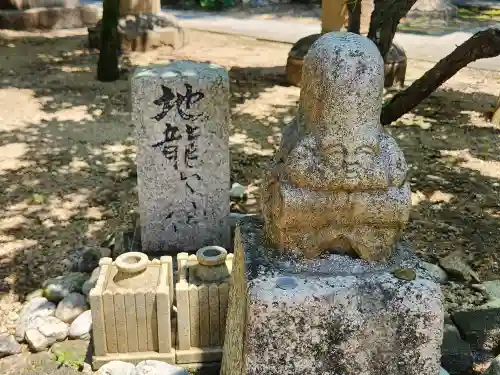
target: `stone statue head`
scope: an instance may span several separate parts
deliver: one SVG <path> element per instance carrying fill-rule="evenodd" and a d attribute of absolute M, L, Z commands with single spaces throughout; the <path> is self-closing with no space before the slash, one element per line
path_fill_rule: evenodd
<path fill-rule="evenodd" d="M 382 130 L 379 119 L 381 110 L 384 78 L 383 60 L 375 44 L 367 38 L 353 33 L 343 33 L 333 32 L 324 35 L 315 42 L 306 56 L 303 67 L 303 84 L 300 97 L 299 113 L 307 132 L 324 139 L 327 143 L 334 139 L 338 140 L 342 143 L 351 145 L 355 148 L 360 147 L 362 143 L 375 144 L 377 136 Z M 331 144 L 326 144 L 324 148 L 328 149 Z"/>

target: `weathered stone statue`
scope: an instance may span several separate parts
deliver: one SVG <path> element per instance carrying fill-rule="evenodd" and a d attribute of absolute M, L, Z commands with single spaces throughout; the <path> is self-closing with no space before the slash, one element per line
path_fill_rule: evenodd
<path fill-rule="evenodd" d="M 386 259 L 392 252 L 395 242 L 408 220 L 411 199 L 409 185 L 406 181 L 407 165 L 402 152 L 392 137 L 385 133 L 379 121 L 381 111 L 384 79 L 384 62 L 376 46 L 367 38 L 351 33 L 330 33 L 317 40 L 304 60 L 303 83 L 297 116 L 283 132 L 282 144 L 264 181 L 262 203 L 266 235 L 271 242 L 281 250 L 299 251 L 311 259 L 329 250 L 351 253 L 370 261 Z"/>
<path fill-rule="evenodd" d="M 379 122 L 382 99 L 383 61 L 375 45 L 365 37 L 354 34 L 333 32 L 324 35 L 313 44 L 305 59 L 302 91 L 297 118 L 284 132 L 281 147 L 265 179 L 262 205 L 265 222 L 257 217 L 240 219 L 236 229 L 221 375 L 281 375 L 290 374 L 313 375 L 324 374 L 359 375 L 438 375 L 443 322 L 442 298 L 439 285 L 434 282 L 408 244 L 397 239 L 408 218 L 410 197 L 404 158 L 395 141 L 384 132 Z"/>

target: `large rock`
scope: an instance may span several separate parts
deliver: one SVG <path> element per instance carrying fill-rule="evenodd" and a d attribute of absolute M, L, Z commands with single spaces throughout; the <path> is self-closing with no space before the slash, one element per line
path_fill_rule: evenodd
<path fill-rule="evenodd" d="M 54 303 L 50 302 L 44 297 L 35 297 L 26 303 L 23 307 L 20 313 L 20 316 L 15 335 L 16 339 L 20 342 L 24 340 L 25 333 L 27 329 L 32 328 L 36 328 L 35 322 L 37 318 L 44 317 L 52 316 L 55 314 L 56 306 Z"/>
<path fill-rule="evenodd" d="M 38 329 L 30 329 L 26 332 L 25 337 L 30 349 L 35 352 L 45 351 L 51 344 L 55 342 L 55 340 L 51 341 L 41 333 L 40 333 Z"/>
<path fill-rule="evenodd" d="M 65 298 L 71 293 L 75 292 L 80 293 L 83 285 L 88 278 L 87 274 L 76 272 L 72 272 L 62 276 L 61 276 L 47 280 L 43 285 L 44 291 L 44 295 L 47 299 L 51 301 L 58 302 Z"/>
<path fill-rule="evenodd" d="M 37 327 L 38 331 L 42 334 L 48 339 L 51 344 L 57 341 L 61 341 L 67 338 L 68 334 L 69 328 L 68 324 L 67 324 L 55 317 L 48 317 L 44 318 L 40 318 L 41 320 Z"/>
<path fill-rule="evenodd" d="M 454 277 L 460 280 L 467 281 L 473 280 L 479 282 L 479 277 L 476 272 L 471 269 L 467 262 L 465 255 L 459 250 L 458 250 L 451 253 L 439 261 L 441 267 L 447 271 L 449 275 Z"/>
<path fill-rule="evenodd" d="M 112 361 L 99 368 L 95 375 L 138 375 L 136 368 L 137 367 L 132 364 L 119 361 Z"/>
<path fill-rule="evenodd" d="M 91 289 L 94 288 L 97 282 L 98 278 L 100 274 L 100 267 L 97 267 L 92 273 L 89 279 L 83 284 L 82 288 L 82 292 L 87 298 L 89 294 Z"/>
<path fill-rule="evenodd" d="M 474 359 L 470 344 L 462 339 L 458 330 L 457 327 L 452 324 L 444 324 L 444 331 L 443 342 L 441 348 L 442 357 L 441 358 L 441 365 L 450 372 L 450 375 L 461 375 L 471 370 Z"/>
<path fill-rule="evenodd" d="M 89 309 L 86 297 L 82 294 L 73 292 L 66 296 L 58 305 L 55 314 L 57 318 L 66 323 L 70 324 L 81 314 Z"/>
<path fill-rule="evenodd" d="M 137 375 L 190 375 L 184 368 L 177 366 L 172 365 L 164 362 L 153 360 L 147 360 L 139 363 L 136 368 L 137 372 Z"/>
<path fill-rule="evenodd" d="M 0 358 L 17 354 L 21 352 L 21 347 L 19 344 L 12 335 L 1 334 L 0 337 Z"/>
<path fill-rule="evenodd" d="M 111 257 L 111 250 L 108 248 L 96 246 L 84 246 L 71 252 L 68 256 L 64 261 L 64 262 L 71 271 L 77 272 L 90 273 L 98 267 L 100 259 L 106 257 Z"/>
<path fill-rule="evenodd" d="M 32 353 L 26 352 L 8 357 L 4 358 L 0 361 L 0 374 L 5 375 L 63 375 L 58 370 L 59 364 L 53 361 L 52 355 L 45 351 L 37 353 Z M 73 375 L 78 375 L 77 373 L 73 372 Z"/>
<path fill-rule="evenodd" d="M 426 269 L 429 273 L 432 279 L 436 282 L 440 284 L 444 284 L 446 283 L 448 279 L 448 275 L 447 274 L 442 268 L 437 265 L 431 263 L 425 262 L 423 262 L 423 264 Z"/>
<path fill-rule="evenodd" d="M 76 338 L 86 340 L 90 339 L 90 334 L 92 326 L 92 319 L 91 310 L 87 310 L 76 318 L 71 324 L 69 331 L 70 338 Z"/>
<path fill-rule="evenodd" d="M 399 244 L 387 263 L 375 264 L 338 254 L 328 254 L 310 261 L 271 249 L 266 246 L 261 221 L 256 218 L 245 218 L 239 222 L 236 234 L 234 258 L 221 375 L 278 374 L 292 374 L 313 375 L 322 374 L 363 375 L 401 375 L 401 368 L 408 375 L 438 374 L 440 367 L 440 346 L 442 338 L 443 310 L 439 285 L 427 280 L 428 274 L 409 248 Z M 405 280 L 397 277 L 413 274 L 416 279 Z"/>
<path fill-rule="evenodd" d="M 90 341 L 78 340 L 67 340 L 67 341 L 56 343 L 52 346 L 50 351 L 54 354 L 56 360 L 61 361 L 63 360 L 72 365 L 75 369 L 83 368 L 85 359 L 86 359 L 89 349 Z"/>
<path fill-rule="evenodd" d="M 471 344 L 472 348 L 487 351 L 494 351 L 500 348 L 500 308 L 490 308 L 492 309 L 487 309 L 468 311 L 460 311 L 452 314 L 452 318 L 462 334 L 465 340 Z"/>

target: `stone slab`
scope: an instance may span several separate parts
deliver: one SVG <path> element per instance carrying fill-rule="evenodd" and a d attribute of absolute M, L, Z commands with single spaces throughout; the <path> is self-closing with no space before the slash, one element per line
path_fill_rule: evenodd
<path fill-rule="evenodd" d="M 217 245 L 228 248 L 230 240 L 230 229 L 226 222 L 230 207 L 229 128 L 230 115 L 229 98 L 229 80 L 227 71 L 223 68 L 212 64 L 178 61 L 167 66 L 154 66 L 136 69 L 131 80 L 132 104 L 132 117 L 136 127 L 137 150 L 137 167 L 142 248 L 143 252 L 160 252 L 194 251 L 207 245 Z"/>
<path fill-rule="evenodd" d="M 312 375 L 322 374 L 407 375 L 438 374 L 440 369 L 440 353 L 444 316 L 440 286 L 427 279 L 429 275 L 407 245 L 400 243 L 386 264 L 374 264 L 344 255 L 331 254 L 309 261 L 276 252 L 265 245 L 263 238 L 263 222 L 258 218 L 250 217 L 239 221 L 235 241 L 235 257 L 233 267 L 233 286 L 231 290 L 221 375 L 293 374 Z M 392 275 L 392 271 L 400 268 L 413 269 L 418 277 L 412 281 L 399 280 Z"/>

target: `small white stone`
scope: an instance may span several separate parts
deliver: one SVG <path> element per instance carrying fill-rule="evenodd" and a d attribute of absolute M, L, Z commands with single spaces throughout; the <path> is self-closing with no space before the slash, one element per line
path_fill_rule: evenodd
<path fill-rule="evenodd" d="M 47 349 L 51 343 L 50 340 L 41 333 L 36 329 L 30 329 L 25 333 L 25 337 L 28 344 L 31 350 L 35 352 L 39 352 Z"/>
<path fill-rule="evenodd" d="M 439 375 L 449 375 L 449 374 L 445 369 L 441 367 L 440 370 L 440 371 Z"/>
<path fill-rule="evenodd" d="M 0 358 L 20 353 L 21 351 L 21 347 L 19 344 L 12 335 L 0 335 Z"/>
<path fill-rule="evenodd" d="M 92 319 L 91 310 L 87 310 L 75 319 L 72 323 L 69 330 L 69 337 L 75 339 L 81 339 L 86 340 L 90 338 L 90 333 L 92 325 Z"/>
<path fill-rule="evenodd" d="M 87 375 L 92 375 L 93 373 L 91 365 L 85 362 L 83 364 L 83 368 L 81 372 L 82 374 Z"/>
<path fill-rule="evenodd" d="M 140 375 L 190 375 L 184 368 L 172 365 L 164 362 L 153 360 L 147 360 L 140 362 L 137 366 L 137 374 Z"/>
<path fill-rule="evenodd" d="M 50 302 L 44 297 L 35 297 L 25 304 L 21 311 L 20 316 L 16 330 L 15 337 L 19 342 L 23 341 L 25 337 L 25 332 L 30 329 L 36 329 L 36 319 L 40 317 L 46 317 L 55 315 L 56 306 L 54 303 Z"/>
<path fill-rule="evenodd" d="M 81 314 L 89 308 L 87 301 L 85 296 L 79 293 L 71 293 L 63 299 L 58 305 L 55 314 L 57 318 L 66 323 L 70 323 L 74 320 Z"/>
<path fill-rule="evenodd" d="M 100 368 L 94 375 L 138 375 L 138 373 L 135 366 L 132 364 L 120 361 L 111 361 Z"/>
<path fill-rule="evenodd" d="M 239 199 L 244 197 L 243 196 L 245 195 L 245 187 L 238 183 L 233 183 L 231 188 L 230 191 L 230 197 L 235 199 Z"/>
<path fill-rule="evenodd" d="M 52 343 L 58 341 L 62 341 L 66 339 L 68 335 L 69 326 L 65 323 L 55 317 L 47 317 L 42 319 L 42 322 L 38 326 L 38 331 L 42 334 Z"/>
<path fill-rule="evenodd" d="M 441 284 L 445 284 L 448 280 L 448 276 L 446 272 L 439 266 L 431 263 L 426 262 L 422 262 L 423 267 L 428 271 L 433 280 L 433 281 L 437 282 Z"/>

